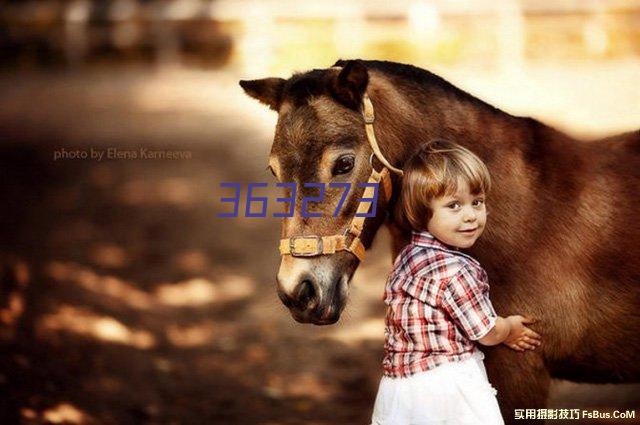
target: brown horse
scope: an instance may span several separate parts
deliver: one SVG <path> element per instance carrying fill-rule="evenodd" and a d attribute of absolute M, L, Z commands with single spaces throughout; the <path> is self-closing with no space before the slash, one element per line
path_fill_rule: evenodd
<path fill-rule="evenodd" d="M 546 405 L 551 377 L 591 383 L 640 381 L 640 224 L 635 212 L 640 212 L 640 130 L 598 141 L 580 142 L 534 119 L 512 116 L 468 94 L 428 71 L 408 65 L 381 61 L 340 61 L 330 68 L 293 75 L 290 79 L 271 78 L 239 82 L 246 92 L 279 113 L 269 164 L 278 181 L 298 182 L 297 200 L 315 194 L 313 189 L 300 187 L 302 182 L 364 182 L 371 171 L 371 147 L 367 141 L 361 109 L 363 96 L 367 92 L 375 108 L 375 131 L 385 158 L 399 169 L 419 144 L 437 138 L 461 143 L 481 157 L 489 167 L 494 185 L 488 203 L 490 214 L 487 230 L 470 252 L 485 266 L 491 281 L 491 298 L 499 315 L 527 314 L 539 319 L 533 328 L 543 335 L 543 344 L 538 350 L 521 354 L 500 346 L 486 349 L 489 379 L 496 388 L 505 421 L 513 422 L 515 408 L 542 408 Z M 279 295 L 297 321 L 324 324 L 337 322 L 347 300 L 348 284 L 360 261 L 350 251 L 339 251 L 334 254 L 305 257 L 284 255 L 277 276 Z M 299 201 L 293 218 L 284 218 L 281 236 L 340 234 L 353 216 L 363 191 L 351 192 L 338 217 L 331 217 L 339 199 L 339 190 L 326 192 L 324 201 L 313 205 L 325 213 L 323 218 L 301 218 Z M 389 201 L 379 196 L 376 217 L 367 218 L 360 239 L 368 248 L 381 224 L 388 225 L 393 237 L 393 258 L 409 240 L 409 230 L 398 226 L 393 213 L 401 176 L 392 175 L 393 193 Z"/>

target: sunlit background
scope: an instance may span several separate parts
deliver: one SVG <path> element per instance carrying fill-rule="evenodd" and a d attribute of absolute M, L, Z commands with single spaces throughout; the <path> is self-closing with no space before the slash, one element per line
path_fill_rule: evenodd
<path fill-rule="evenodd" d="M 276 76 L 287 78 L 294 72 L 331 66 L 336 60 L 354 58 L 391 60 L 423 67 L 509 113 L 532 116 L 580 138 L 593 138 L 640 128 L 640 1 L 469 1 L 329 1 L 70 0 L 0 2 L 0 193 L 4 202 L 0 222 L 0 423 L 172 423 L 367 424 L 381 372 L 383 321 L 382 287 L 391 262 L 386 231 L 381 231 L 368 258 L 355 275 L 346 314 L 338 325 L 323 328 L 296 324 L 275 295 L 275 275 L 278 264 L 279 222 L 273 218 L 243 218 L 244 202 L 238 218 L 217 218 L 230 208 L 219 200 L 231 192 L 220 187 L 221 182 L 250 182 L 274 182 L 265 168 L 277 115 L 243 94 L 237 80 Z M 564 408 L 630 409 L 640 407 L 640 387 L 632 385 L 583 385 L 556 381 L 549 405 Z M 95 149 L 188 151 L 187 159 L 71 159 L 69 152 Z M 273 200 L 277 195 L 271 185 L 262 192 Z M 68 157 L 53 159 L 62 149 Z"/>

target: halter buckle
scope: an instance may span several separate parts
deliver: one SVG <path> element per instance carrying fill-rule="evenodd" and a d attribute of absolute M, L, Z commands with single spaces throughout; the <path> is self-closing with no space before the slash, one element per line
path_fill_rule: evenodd
<path fill-rule="evenodd" d="M 294 236 L 289 239 L 290 254 L 293 256 L 308 257 L 320 255 L 323 253 L 323 244 L 322 237 L 315 235 L 311 235 L 309 236 Z M 299 240 L 305 241 L 299 252 L 296 249 L 296 243 Z"/>

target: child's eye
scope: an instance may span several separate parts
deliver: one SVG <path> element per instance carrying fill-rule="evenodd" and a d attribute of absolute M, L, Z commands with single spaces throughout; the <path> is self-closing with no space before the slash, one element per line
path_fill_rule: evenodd
<path fill-rule="evenodd" d="M 459 202 L 453 202 L 447 205 L 447 207 L 451 209 L 457 209 L 461 207 L 461 206 Z"/>
<path fill-rule="evenodd" d="M 477 199 L 473 201 L 473 205 L 475 206 L 479 206 L 483 204 L 484 204 L 484 199 Z"/>

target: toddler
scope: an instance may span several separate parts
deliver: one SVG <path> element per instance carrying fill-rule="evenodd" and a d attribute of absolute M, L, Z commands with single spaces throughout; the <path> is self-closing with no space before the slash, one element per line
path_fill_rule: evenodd
<path fill-rule="evenodd" d="M 406 162 L 397 216 L 412 228 L 411 241 L 396 258 L 385 288 L 384 300 L 387 305 L 385 340 L 384 375 L 381 379 L 372 415 L 372 425 L 436 425 L 471 424 L 484 425 L 503 424 L 494 388 L 489 383 L 483 363 L 484 356 L 476 344 L 489 345 L 505 344 L 516 351 L 534 350 L 540 344 L 540 335 L 527 327 L 534 320 L 519 315 L 502 318 L 497 315 L 488 297 L 489 285 L 486 273 L 476 259 L 458 250 L 471 247 L 482 233 L 486 222 L 485 198 L 490 188 L 490 176 L 484 163 L 466 148 L 450 142 L 436 141 L 422 147 Z"/>

